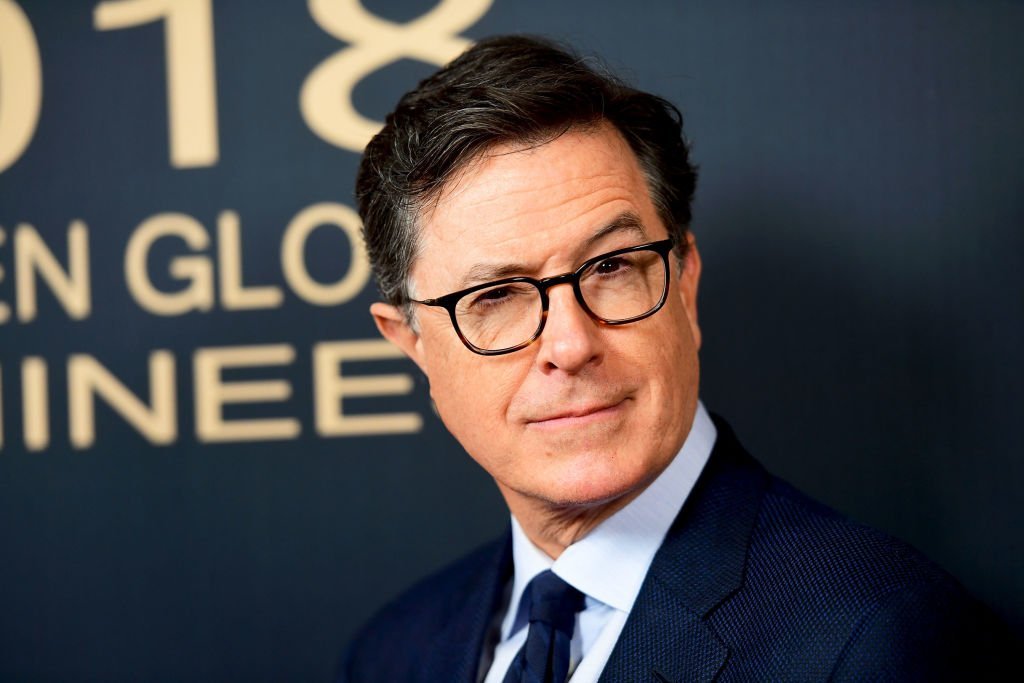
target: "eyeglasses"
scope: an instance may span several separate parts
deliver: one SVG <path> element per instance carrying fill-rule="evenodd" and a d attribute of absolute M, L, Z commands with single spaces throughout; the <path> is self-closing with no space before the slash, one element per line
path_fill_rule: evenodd
<path fill-rule="evenodd" d="M 524 348 L 540 337 L 546 321 L 549 305 L 548 289 L 557 285 L 571 284 L 580 307 L 595 321 L 604 325 L 623 325 L 649 317 L 659 310 L 666 300 L 670 276 L 668 257 L 674 242 L 668 239 L 615 250 L 589 259 L 573 272 L 540 279 L 525 277 L 510 277 L 478 285 L 439 297 L 411 302 L 446 309 L 457 334 L 467 348 L 480 355 L 500 355 Z"/>

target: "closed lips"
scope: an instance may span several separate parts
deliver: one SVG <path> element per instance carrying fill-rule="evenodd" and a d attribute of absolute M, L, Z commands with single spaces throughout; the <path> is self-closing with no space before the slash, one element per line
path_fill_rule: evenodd
<path fill-rule="evenodd" d="M 527 423 L 541 425 L 558 421 L 567 421 L 580 420 L 588 417 L 610 412 L 617 408 L 623 403 L 625 399 L 616 402 L 597 404 L 572 408 L 541 417 L 528 419 Z"/>

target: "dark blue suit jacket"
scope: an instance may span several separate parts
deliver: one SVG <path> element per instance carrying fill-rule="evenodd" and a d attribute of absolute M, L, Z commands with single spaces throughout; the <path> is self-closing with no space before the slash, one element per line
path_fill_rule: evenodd
<path fill-rule="evenodd" d="M 719 435 L 710 460 L 656 556 L 623 631 L 601 677 L 601 682 L 747 680 L 792 681 L 847 680 L 991 680 L 1005 672 L 1013 638 L 991 614 L 966 594 L 956 581 L 908 545 L 856 523 L 813 501 L 765 471 L 744 451 L 727 425 L 716 418 Z M 509 534 L 420 583 L 379 613 L 359 634 L 342 657 L 339 683 L 387 682 L 471 683 L 476 680 L 483 645 L 512 569 Z"/>

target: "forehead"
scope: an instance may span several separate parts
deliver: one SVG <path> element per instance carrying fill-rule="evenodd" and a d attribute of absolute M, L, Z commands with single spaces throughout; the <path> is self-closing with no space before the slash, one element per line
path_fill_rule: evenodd
<path fill-rule="evenodd" d="M 492 148 L 472 162 L 450 182 L 419 217 L 421 250 L 411 272 L 420 296 L 436 296 L 443 293 L 437 289 L 456 284 L 463 273 L 482 264 L 522 263 L 524 271 L 557 267 L 565 269 L 581 257 L 580 250 L 588 238 L 605 230 L 623 215 L 639 216 L 644 234 L 652 240 L 664 238 L 665 231 L 657 217 L 644 176 L 632 150 L 614 127 L 605 123 L 592 129 L 569 131 L 551 141 L 536 146 L 502 145 Z M 629 244 L 637 242 L 635 237 L 619 237 Z M 615 242 L 614 230 L 603 242 Z"/>

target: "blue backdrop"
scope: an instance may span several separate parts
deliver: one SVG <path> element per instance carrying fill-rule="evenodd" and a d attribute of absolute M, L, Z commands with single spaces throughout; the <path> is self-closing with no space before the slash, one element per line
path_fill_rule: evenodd
<path fill-rule="evenodd" d="M 680 105 L 701 171 L 694 227 L 702 252 L 703 400 L 729 418 L 750 450 L 776 472 L 846 513 L 909 540 L 945 566 L 1021 631 L 1024 618 L 1022 415 L 1024 169 L 1024 5 L 1016 2 L 650 2 L 503 0 L 312 0 L 308 3 L 229 0 L 0 1 L 0 680 L 265 681 L 328 679 L 342 644 L 364 618 L 411 581 L 501 530 L 507 517 L 497 492 L 432 415 L 423 377 L 379 338 L 365 309 L 375 297 L 352 208 L 352 184 L 362 144 L 398 96 L 477 37 L 504 32 L 544 33 L 600 55 L 615 71 Z"/>

